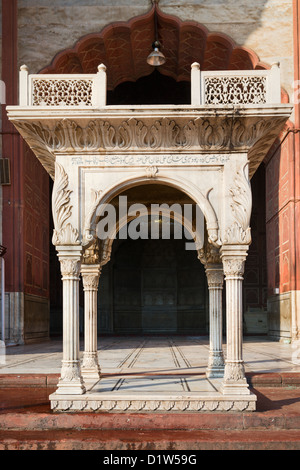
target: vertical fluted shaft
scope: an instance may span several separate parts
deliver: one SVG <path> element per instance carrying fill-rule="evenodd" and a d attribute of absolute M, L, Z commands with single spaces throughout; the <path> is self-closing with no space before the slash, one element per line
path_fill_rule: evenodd
<path fill-rule="evenodd" d="M 225 369 L 222 390 L 224 394 L 249 394 L 249 388 L 245 377 L 245 373 L 243 357 L 243 304 L 242 293 L 244 266 L 247 252 L 241 248 L 234 250 L 230 250 L 222 249 L 222 258 L 226 284 L 226 313 L 227 323 L 226 327 L 227 337 L 227 355 L 225 365 Z"/>
<path fill-rule="evenodd" d="M 63 290 L 63 354 L 61 374 L 58 385 L 57 393 L 62 394 L 81 394 L 85 393 L 81 371 L 79 353 L 79 280 L 81 260 L 81 255 L 77 247 L 70 247 L 69 251 L 67 247 L 58 250 L 58 254 L 60 262 L 62 276 Z"/>
<path fill-rule="evenodd" d="M 98 360 L 97 341 L 97 296 L 99 280 L 101 269 L 100 265 L 82 265 L 81 272 L 83 282 L 84 296 L 84 348 L 82 368 L 82 373 L 85 380 L 92 379 L 100 379 L 100 368 Z"/>
<path fill-rule="evenodd" d="M 214 377 L 223 377 L 224 373 L 224 361 L 222 345 L 222 300 L 223 278 L 223 268 L 222 264 L 207 264 L 206 268 L 206 272 L 209 291 L 209 338 L 210 343 L 209 350 L 209 356 L 208 367 L 206 373 L 207 377 L 213 378 Z"/>

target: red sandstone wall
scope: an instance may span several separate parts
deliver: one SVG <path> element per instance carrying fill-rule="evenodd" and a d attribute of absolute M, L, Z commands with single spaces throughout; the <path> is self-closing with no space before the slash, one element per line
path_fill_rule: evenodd
<path fill-rule="evenodd" d="M 293 289 L 295 283 L 294 260 L 294 186 L 294 137 L 291 132 L 281 145 L 271 151 L 271 157 L 266 166 L 266 210 L 267 244 L 268 282 L 268 295 L 275 295 L 274 289 L 279 287 L 279 293 L 287 292 Z"/>
<path fill-rule="evenodd" d="M 48 298 L 49 292 L 49 176 L 28 146 L 24 142 L 24 229 L 23 238 L 25 259 L 24 268 L 24 280 L 25 292 L 28 293 Z"/>

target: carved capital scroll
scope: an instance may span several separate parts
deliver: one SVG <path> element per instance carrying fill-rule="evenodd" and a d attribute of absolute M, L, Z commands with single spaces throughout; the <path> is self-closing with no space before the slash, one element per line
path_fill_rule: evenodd
<path fill-rule="evenodd" d="M 234 245 L 238 244 L 245 245 L 249 245 L 251 242 L 251 236 L 250 221 L 252 206 L 252 195 L 250 181 L 248 175 L 248 163 L 246 163 L 241 170 L 237 171 L 233 186 L 230 189 L 230 193 L 232 202 L 230 206 L 231 208 L 234 220 L 231 226 L 226 230 L 223 242 L 225 244 Z"/>
<path fill-rule="evenodd" d="M 67 220 L 71 217 L 72 211 L 72 206 L 70 203 L 70 195 L 72 191 L 68 190 L 68 176 L 62 166 L 57 161 L 55 164 L 55 179 L 53 187 L 52 200 L 52 208 L 54 224 L 54 228 L 52 242 L 55 245 L 79 245 L 79 235 L 77 229 L 74 229 L 71 223 L 67 223 Z"/>
<path fill-rule="evenodd" d="M 100 202 L 102 191 L 100 190 L 96 191 L 98 190 L 91 189 L 92 195 L 91 202 L 86 215 L 85 220 L 83 234 L 83 240 L 82 242 L 83 246 L 87 245 L 94 239 L 95 235 L 95 214 Z"/>

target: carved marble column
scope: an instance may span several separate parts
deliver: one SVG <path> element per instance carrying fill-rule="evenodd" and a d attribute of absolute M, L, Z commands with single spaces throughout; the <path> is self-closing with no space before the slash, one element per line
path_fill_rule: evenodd
<path fill-rule="evenodd" d="M 206 264 L 206 273 L 209 291 L 209 332 L 210 342 L 208 366 L 206 372 L 206 376 L 210 378 L 219 377 L 223 377 L 224 373 L 224 360 L 222 346 L 222 301 L 223 279 L 223 267 L 221 263 L 216 264 Z"/>
<path fill-rule="evenodd" d="M 243 357 L 243 334 L 242 315 L 243 311 L 242 290 L 244 268 L 248 247 L 247 245 L 241 246 L 223 246 L 221 249 L 221 256 L 224 270 L 226 285 L 226 303 L 227 333 L 227 357 L 225 363 L 225 368 L 224 377 L 222 385 L 222 390 L 223 394 L 250 394 L 249 388 L 245 377 L 245 373 Z"/>
<path fill-rule="evenodd" d="M 83 264 L 81 268 L 81 273 L 83 282 L 84 296 L 84 348 L 82 368 L 82 373 L 84 380 L 93 379 L 100 379 L 100 369 L 98 361 L 97 342 L 97 296 L 100 273 L 101 273 L 101 266 L 98 264 L 93 265 Z"/>
<path fill-rule="evenodd" d="M 58 384 L 57 394 L 81 394 L 85 393 L 85 389 L 81 373 L 79 353 L 79 281 L 81 262 L 81 249 L 77 246 L 57 246 L 58 255 L 61 269 L 63 286 L 63 356 L 61 374 Z"/>

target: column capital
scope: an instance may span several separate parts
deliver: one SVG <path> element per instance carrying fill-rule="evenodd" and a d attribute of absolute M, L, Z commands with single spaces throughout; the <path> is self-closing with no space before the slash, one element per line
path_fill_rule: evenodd
<path fill-rule="evenodd" d="M 81 267 L 81 272 L 84 290 L 96 290 L 98 289 L 99 279 L 101 273 L 101 269 L 102 269 L 100 264 L 91 265 L 89 264 L 82 264 Z"/>
<path fill-rule="evenodd" d="M 209 264 L 216 264 L 216 265 L 221 263 L 220 253 L 219 248 L 217 248 L 213 245 L 207 241 L 206 242 L 202 249 L 198 250 L 198 258 L 202 264 L 206 267 Z"/>
<path fill-rule="evenodd" d="M 247 256 L 248 246 L 237 245 L 239 246 L 221 246 L 221 257 L 223 265 L 224 273 L 226 278 L 234 276 L 232 277 L 242 278 L 244 271 L 245 263 Z"/>
<path fill-rule="evenodd" d="M 207 264 L 205 270 L 209 289 L 210 288 L 222 288 L 223 286 L 224 278 L 223 267 L 222 263 L 217 263 L 219 264 Z"/>
<path fill-rule="evenodd" d="M 81 263 L 81 250 L 74 246 L 65 246 L 63 247 L 57 247 L 58 256 L 60 263 L 61 272 L 63 277 L 70 277 L 79 278 Z"/>
<path fill-rule="evenodd" d="M 97 239 L 93 241 L 93 242 L 89 247 L 84 249 L 83 256 L 83 263 L 86 265 L 97 265 L 100 261 L 100 241 L 101 240 Z"/>

